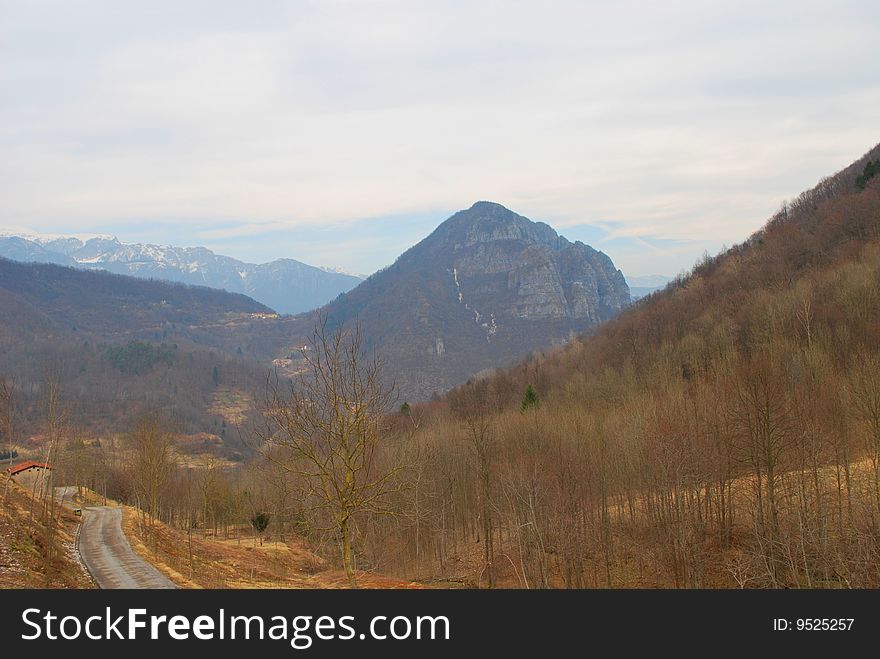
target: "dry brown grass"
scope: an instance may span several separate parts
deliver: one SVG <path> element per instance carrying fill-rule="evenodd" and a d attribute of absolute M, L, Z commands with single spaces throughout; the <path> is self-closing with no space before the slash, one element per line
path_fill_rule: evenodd
<path fill-rule="evenodd" d="M 208 411 L 221 417 L 230 425 L 236 427 L 241 425 L 246 419 L 248 412 L 254 408 L 254 401 L 246 393 L 230 387 L 220 386 L 214 394 L 212 404 Z"/>
<path fill-rule="evenodd" d="M 13 481 L 10 485 L 8 497 L 0 503 L 0 588 L 95 588 L 94 584 L 78 557 L 75 545 L 76 532 L 80 521 L 71 511 L 59 508 L 55 539 L 56 553 L 49 565 L 46 560 L 46 528 L 41 521 L 40 503 L 33 498 L 27 489 L 19 486 Z M 0 475 L 0 495 L 5 487 L 6 475 Z"/>
<path fill-rule="evenodd" d="M 123 513 L 123 528 L 135 552 L 151 563 L 182 588 L 239 588 L 256 589 L 279 588 L 348 588 L 345 572 L 331 568 L 325 560 L 315 554 L 302 539 L 294 538 L 286 542 L 266 542 L 261 546 L 250 539 L 218 539 L 194 533 L 191 538 L 185 533 L 159 522 L 149 525 L 135 508 L 125 506 Z M 416 584 L 367 573 L 358 573 L 358 586 L 365 588 L 419 588 Z"/>
<path fill-rule="evenodd" d="M 194 453 L 187 453 L 184 446 L 176 445 L 173 450 L 173 459 L 176 465 L 180 467 L 199 469 L 211 469 L 230 470 L 240 466 L 240 464 L 218 455 L 214 452 Z"/>

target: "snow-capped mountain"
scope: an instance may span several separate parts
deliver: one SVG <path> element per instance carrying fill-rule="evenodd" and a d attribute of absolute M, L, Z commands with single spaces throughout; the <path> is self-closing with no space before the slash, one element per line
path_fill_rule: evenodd
<path fill-rule="evenodd" d="M 351 272 L 344 268 L 339 266 L 319 266 L 319 268 L 325 272 L 331 273 L 338 274 L 348 275 L 362 280 L 366 279 L 369 275 L 358 273 Z"/>
<path fill-rule="evenodd" d="M 361 279 L 355 276 L 314 267 L 292 259 L 279 259 L 268 263 L 253 264 L 217 254 L 204 247 L 182 247 L 122 243 L 115 238 L 95 237 L 84 241 L 74 237 L 40 237 L 2 236 L 0 240 L 0 257 L 27 262 L 44 262 L 89 269 L 99 269 L 125 275 L 173 281 L 222 289 L 232 292 L 243 293 L 281 313 L 291 314 L 317 308 L 359 284 Z"/>

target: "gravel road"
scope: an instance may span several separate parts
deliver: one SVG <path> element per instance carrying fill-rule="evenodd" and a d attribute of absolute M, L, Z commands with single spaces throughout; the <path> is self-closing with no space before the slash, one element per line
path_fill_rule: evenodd
<path fill-rule="evenodd" d="M 79 550 L 83 560 L 101 589 L 117 589 L 121 588 L 144 589 L 176 588 L 175 584 L 162 574 L 157 569 L 135 554 L 121 528 L 122 508 L 100 507 L 88 507 L 83 509 L 83 519 L 78 541 Z"/>

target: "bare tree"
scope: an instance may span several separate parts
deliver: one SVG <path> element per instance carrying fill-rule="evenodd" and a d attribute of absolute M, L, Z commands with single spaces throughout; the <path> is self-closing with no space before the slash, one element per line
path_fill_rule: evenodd
<path fill-rule="evenodd" d="M 151 525 L 159 515 L 162 494 L 173 475 L 175 467 L 172 451 L 173 439 L 171 434 L 157 414 L 150 414 L 139 419 L 130 437 L 133 454 L 132 459 L 132 473 L 135 490 L 141 508 L 148 516 Z"/>
<path fill-rule="evenodd" d="M 41 512 L 45 529 L 45 551 L 44 555 L 46 583 L 51 579 L 52 569 L 56 550 L 55 541 L 57 516 L 53 473 L 67 426 L 69 414 L 67 408 L 61 401 L 60 375 L 55 371 L 46 374 L 46 412 L 48 440 L 45 461 L 46 467 L 43 478 L 35 480 L 32 495 L 37 499 L 37 488 L 40 487 Z"/>
<path fill-rule="evenodd" d="M 769 576 L 774 587 L 778 585 L 779 500 L 778 487 L 786 451 L 791 443 L 792 431 L 793 409 L 784 375 L 763 353 L 743 367 L 737 386 L 735 412 L 742 442 L 744 462 L 754 474 L 757 516 L 755 522 L 756 531 L 760 536 L 757 541 L 766 544 L 766 555 Z"/>
<path fill-rule="evenodd" d="M 861 354 L 856 360 L 855 372 L 849 384 L 849 392 L 851 401 L 856 412 L 866 429 L 866 445 L 868 457 L 872 466 L 874 503 L 878 515 L 880 515 L 880 360 L 875 355 Z"/>
<path fill-rule="evenodd" d="M 68 424 L 69 412 L 66 406 L 62 403 L 60 377 L 56 372 L 46 376 L 47 393 L 46 398 L 47 430 L 48 442 L 45 462 L 52 468 L 55 466 L 57 455 L 60 450 Z M 46 488 L 43 495 L 52 497 L 51 485 L 51 478 L 48 473 Z"/>
<path fill-rule="evenodd" d="M 16 384 L 14 379 L 0 378 L 0 431 L 6 436 L 7 444 L 7 451 L 9 466 L 11 468 L 14 456 L 14 422 L 15 400 L 15 390 Z M 7 497 L 10 478 L 7 478 L 4 486 L 4 501 Z"/>
<path fill-rule="evenodd" d="M 393 386 L 386 386 L 381 379 L 382 360 L 364 355 L 363 337 L 360 328 L 328 330 L 326 317 L 319 317 L 308 345 L 301 349 L 305 366 L 301 373 L 286 386 L 280 383 L 277 374 L 269 379 L 264 410 L 265 428 L 263 432 L 267 457 L 278 464 L 288 473 L 302 480 L 308 498 L 317 502 L 315 507 L 329 516 L 330 527 L 337 532 L 341 548 L 342 561 L 350 586 L 356 586 L 352 542 L 355 519 L 361 513 L 387 514 L 392 512 L 385 504 L 385 496 L 399 489 L 395 476 L 400 469 L 393 461 L 381 463 L 376 452 L 383 437 L 383 423 L 395 399 Z"/>
<path fill-rule="evenodd" d="M 497 441 L 495 430 L 497 401 L 492 390 L 482 382 L 474 386 L 463 388 L 450 396 L 451 407 L 464 425 L 465 437 L 474 460 L 474 468 L 478 478 L 480 494 L 480 517 L 482 522 L 484 547 L 484 568 L 490 589 L 494 584 L 494 532 L 492 490 L 492 467 L 497 449 Z"/>

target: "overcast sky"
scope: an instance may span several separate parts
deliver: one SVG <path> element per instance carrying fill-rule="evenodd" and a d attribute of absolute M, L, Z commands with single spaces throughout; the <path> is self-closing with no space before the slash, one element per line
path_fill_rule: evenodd
<path fill-rule="evenodd" d="M 626 274 L 677 273 L 702 254 L 742 240 L 765 221 L 783 201 L 851 162 L 880 140 L 880 5 L 875 1 L 676 2 L 467 0 L 358 2 L 234 1 L 0 1 L 0 228 L 45 233 L 112 233 L 127 241 L 198 245 L 253 262 L 285 257 L 367 273 L 387 264 L 453 212 L 481 199 L 490 199 L 605 251 Z"/>

